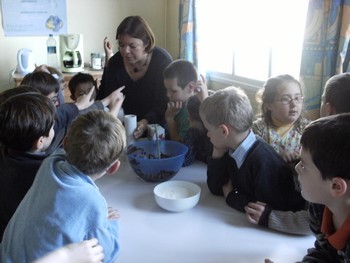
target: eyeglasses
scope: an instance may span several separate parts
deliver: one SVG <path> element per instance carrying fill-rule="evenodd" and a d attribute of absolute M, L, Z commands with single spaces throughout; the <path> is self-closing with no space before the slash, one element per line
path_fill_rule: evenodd
<path fill-rule="evenodd" d="M 303 96 L 299 95 L 298 95 L 293 98 L 289 96 L 283 96 L 278 100 L 274 100 L 280 102 L 285 105 L 289 105 L 293 100 L 295 104 L 301 104 L 303 102 L 304 98 Z"/>

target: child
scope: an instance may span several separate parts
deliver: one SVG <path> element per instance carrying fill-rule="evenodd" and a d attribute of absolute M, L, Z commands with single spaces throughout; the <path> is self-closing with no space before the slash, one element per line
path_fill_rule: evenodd
<path fill-rule="evenodd" d="M 182 142 L 186 133 L 190 126 L 188 113 L 186 107 L 186 103 L 190 96 L 194 94 L 197 88 L 197 71 L 194 65 L 188 61 L 179 59 L 174 61 L 167 66 L 163 72 L 164 84 L 167 90 L 167 95 L 169 100 L 165 114 L 165 117 L 170 140 Z M 199 98 L 202 100 L 207 96 L 207 90 L 204 79 L 202 76 L 202 93 L 206 92 L 203 98 Z"/>
<path fill-rule="evenodd" d="M 95 110 L 80 116 L 75 120 L 71 124 L 64 142 L 64 150 L 58 150 L 44 160 L 29 191 L 19 206 L 6 228 L 0 248 L 2 262 L 30 262 L 39 258 L 52 251 L 70 243 L 74 243 L 95 237 L 103 248 L 105 256 L 104 262 L 115 262 L 119 250 L 118 237 L 118 227 L 117 220 L 119 216 L 116 210 L 107 206 L 106 201 L 99 191 L 94 181 L 102 177 L 105 173 L 114 174 L 118 169 L 120 165 L 119 157 L 124 150 L 126 144 L 125 131 L 121 122 L 111 114 L 100 110 Z"/>
<path fill-rule="evenodd" d="M 91 100 L 96 102 L 86 110 L 80 112 L 80 114 L 83 114 L 90 110 L 95 109 L 103 109 L 107 111 L 111 111 L 113 113 L 117 114 L 119 119 L 123 120 L 123 111 L 120 103 L 120 107 L 116 108 L 111 107 L 112 103 L 109 109 L 108 107 L 111 96 L 108 96 L 100 101 L 95 101 L 96 93 L 95 86 L 96 88 L 96 82 L 91 74 L 83 73 L 78 73 L 73 76 L 69 82 L 68 86 L 71 94 L 70 98 L 75 102 L 81 95 L 88 94 L 92 88 L 93 89 L 93 93 L 91 97 Z M 119 94 L 124 88 L 123 87 L 118 89 Z"/>
<path fill-rule="evenodd" d="M 50 144 L 54 136 L 53 126 L 55 121 L 55 107 L 48 98 L 35 91 L 34 87 L 20 86 L 0 93 L 0 168 L 1 172 L 0 177 L 0 240 L 6 227 L 6 226 L 23 198 L 34 181 L 35 175 L 42 162 L 47 156 L 46 151 Z"/>
<path fill-rule="evenodd" d="M 41 94 L 48 97 L 53 103 L 56 107 L 60 106 L 59 97 L 60 84 L 59 83 L 52 75 L 46 72 L 42 71 L 38 71 L 36 72 L 30 73 L 25 76 L 24 77 L 21 83 L 21 85 L 25 85 L 32 86 L 39 90 Z"/>
<path fill-rule="evenodd" d="M 350 96 L 350 73 L 346 72 L 341 74 L 335 75 L 326 82 L 322 96 L 320 111 L 320 116 L 322 117 L 342 113 L 350 113 L 350 102 L 349 104 Z"/>
<path fill-rule="evenodd" d="M 201 102 L 197 96 L 193 95 L 188 99 L 187 106 L 187 110 L 189 115 L 190 127 L 185 136 L 183 142 L 188 148 L 188 152 L 186 153 L 185 160 L 183 166 L 187 166 L 193 163 L 196 159 L 201 161 L 207 164 L 207 158 L 212 155 L 213 147 L 207 135 L 207 132 L 199 115 L 199 109 Z"/>
<path fill-rule="evenodd" d="M 255 203 L 249 203 L 246 210 L 249 215 L 248 217 L 248 221 L 254 224 L 258 224 L 278 231 L 295 234 L 312 234 L 311 230 L 309 226 L 309 219 L 307 207 L 303 210 L 295 212 L 287 211 L 289 212 L 273 210 L 268 206 L 259 202 Z M 323 93 L 321 102 L 320 113 L 321 117 L 342 113 L 350 113 L 350 105 L 348 102 L 350 98 L 350 73 L 342 73 L 332 77 L 326 82 Z M 315 205 L 311 209 L 316 210 Z"/>
<path fill-rule="evenodd" d="M 208 136 L 213 145 L 213 149 L 212 156 L 208 159 L 207 180 L 208 187 L 213 194 L 218 195 L 223 195 L 228 205 L 242 212 L 245 212 L 245 206 L 250 202 L 254 202 L 259 200 L 268 204 L 275 209 L 286 211 L 290 210 L 294 211 L 302 209 L 305 204 L 305 200 L 301 197 L 300 192 L 296 191 L 294 185 L 291 168 L 276 152 L 271 146 L 264 141 L 256 137 L 251 130 L 253 119 L 253 111 L 249 99 L 242 89 L 233 87 L 229 87 L 222 90 L 217 91 L 203 101 L 200 107 L 200 116 L 207 131 Z"/>
<path fill-rule="evenodd" d="M 271 145 L 282 157 L 286 161 L 292 163 L 297 161 L 300 149 L 300 143 L 299 143 L 302 132 L 308 122 L 309 121 L 302 116 L 303 97 L 301 83 L 289 75 L 281 75 L 271 78 L 265 83 L 263 89 L 257 93 L 257 97 L 261 104 L 261 118 L 253 122 L 253 131 Z"/>
<path fill-rule="evenodd" d="M 83 73 L 78 73 L 72 77 L 68 84 L 69 89 L 71 94 L 70 98 L 74 101 L 76 101 L 79 96 L 85 94 L 87 94 L 91 89 L 96 87 L 96 82 L 91 74 Z M 96 91 L 94 91 L 93 96 L 92 94 L 91 100 L 95 100 L 96 96 Z"/>
<path fill-rule="evenodd" d="M 321 229 L 321 234 L 316 235 L 315 247 L 308 250 L 308 254 L 304 257 L 303 262 L 314 262 L 318 261 L 337 262 L 350 262 L 350 240 L 349 236 L 350 208 L 350 161 L 350 114 L 346 113 L 322 118 L 313 122 L 309 125 L 305 129 L 301 139 L 302 150 L 301 151 L 301 161 L 297 164 L 296 169 L 301 187 L 302 196 L 309 202 L 325 205 L 323 216 L 311 213 L 311 229 Z"/>
<path fill-rule="evenodd" d="M 88 93 L 82 93 L 74 103 L 66 103 L 58 106 L 56 102 L 57 110 L 55 124 L 54 128 L 55 132 L 55 137 L 51 145 L 47 150 L 50 153 L 62 146 L 63 139 L 66 134 L 68 125 L 80 114 L 83 114 L 91 110 L 98 109 L 103 110 L 105 106 L 109 105 L 111 112 L 117 114 L 123 102 L 124 98 L 123 94 L 121 92 L 122 88 L 119 88 L 101 101 L 95 101 L 90 99 L 94 91 L 92 88 Z M 33 72 L 25 76 L 21 84 L 23 84 L 31 86 L 39 90 L 44 95 L 49 97 L 53 102 L 57 101 L 57 92 L 55 93 L 52 91 L 59 89 L 59 85 L 54 77 L 50 74 L 46 72 Z"/>
<path fill-rule="evenodd" d="M 65 103 L 64 96 L 64 90 L 66 87 L 66 82 L 64 78 L 64 76 L 60 70 L 54 67 L 49 66 L 44 64 L 43 64 L 39 66 L 36 66 L 34 71 L 32 72 L 45 72 L 51 74 L 58 82 L 60 86 L 60 88 L 58 92 L 58 101 L 59 105 L 61 105 Z"/>

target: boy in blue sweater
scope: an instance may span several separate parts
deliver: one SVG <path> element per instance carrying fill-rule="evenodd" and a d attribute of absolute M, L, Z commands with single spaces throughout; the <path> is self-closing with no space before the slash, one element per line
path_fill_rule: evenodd
<path fill-rule="evenodd" d="M 64 142 L 64 152 L 61 148 L 44 160 L 30 189 L 12 217 L 5 231 L 0 248 L 0 261 L 5 263 L 16 262 L 31 262 L 62 246 L 97 237 L 98 242 L 103 248 L 106 262 L 115 262 L 119 249 L 117 220 L 119 216 L 116 210 L 107 206 L 106 201 L 100 192 L 94 181 L 100 178 L 107 173 L 112 174 L 116 172 L 120 165 L 119 157 L 125 148 L 125 131 L 121 122 L 110 113 L 96 110 L 80 116 L 75 120 L 71 124 Z"/>
<path fill-rule="evenodd" d="M 228 205 L 242 212 L 245 212 L 245 206 L 250 202 L 258 200 L 267 203 L 276 209 L 286 211 L 290 210 L 294 211 L 299 210 L 304 207 L 305 202 L 300 193 L 295 188 L 291 167 L 285 163 L 272 147 L 261 139 L 255 136 L 251 129 L 254 115 L 252 107 L 248 98 L 244 91 L 238 88 L 232 87 L 228 87 L 215 93 L 204 100 L 200 107 L 200 116 L 207 131 L 208 136 L 213 145 L 213 151 L 211 156 L 208 160 L 207 179 L 207 184 L 211 192 L 216 195 L 223 195 Z"/>

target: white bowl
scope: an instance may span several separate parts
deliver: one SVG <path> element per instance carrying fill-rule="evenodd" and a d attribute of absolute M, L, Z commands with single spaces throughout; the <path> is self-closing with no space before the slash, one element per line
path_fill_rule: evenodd
<path fill-rule="evenodd" d="M 185 181 L 168 181 L 158 184 L 154 189 L 154 193 L 155 199 L 158 205 L 162 208 L 169 211 L 174 212 L 179 212 L 187 210 L 194 207 L 198 203 L 200 196 L 201 188 L 197 185 L 193 183 Z"/>

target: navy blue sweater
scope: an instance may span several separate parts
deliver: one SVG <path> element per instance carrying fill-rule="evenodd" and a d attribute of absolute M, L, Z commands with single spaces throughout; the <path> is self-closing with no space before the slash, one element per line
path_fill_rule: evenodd
<path fill-rule="evenodd" d="M 242 212 L 245 212 L 244 207 L 250 202 L 260 201 L 269 204 L 274 210 L 291 211 L 302 210 L 305 206 L 305 201 L 302 197 L 299 191 L 296 190 L 291 167 L 278 155 L 272 147 L 261 139 L 257 139 L 250 149 L 245 160 L 238 170 L 235 160 L 226 153 L 222 158 L 214 159 L 210 157 L 208 161 L 207 180 L 208 187 L 213 194 L 218 195 L 223 195 L 222 186 L 226 184 L 230 178 L 234 190 L 230 192 L 226 199 L 228 205 Z"/>

